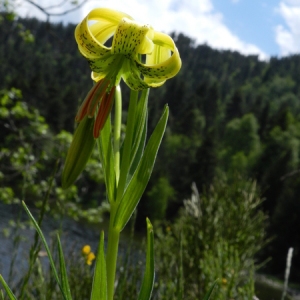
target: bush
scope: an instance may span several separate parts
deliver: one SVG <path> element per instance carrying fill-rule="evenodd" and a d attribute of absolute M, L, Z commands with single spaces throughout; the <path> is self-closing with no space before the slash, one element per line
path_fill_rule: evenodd
<path fill-rule="evenodd" d="M 226 179 L 218 181 L 200 196 L 194 183 L 192 187 L 192 198 L 184 201 L 184 208 L 179 217 L 172 225 L 167 224 L 164 230 L 159 231 L 156 240 L 156 264 L 158 271 L 158 282 L 156 292 L 156 299 L 182 299 L 180 295 L 184 293 L 184 299 L 202 299 L 215 280 L 219 280 L 212 299 L 251 299 L 254 295 L 254 286 L 255 254 L 265 245 L 265 226 L 266 216 L 258 209 L 262 201 L 258 194 L 255 181 L 246 181 L 236 176 L 233 180 Z"/>

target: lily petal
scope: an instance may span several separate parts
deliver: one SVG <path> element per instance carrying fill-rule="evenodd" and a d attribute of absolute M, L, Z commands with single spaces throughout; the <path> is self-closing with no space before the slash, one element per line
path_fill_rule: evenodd
<path fill-rule="evenodd" d="M 122 77 L 126 84 L 133 90 L 140 90 L 148 88 L 149 86 L 141 77 L 141 75 L 138 69 L 137 69 L 135 61 L 126 60 L 124 63 Z"/>
<path fill-rule="evenodd" d="M 80 52 L 82 53 L 82 55 L 88 58 L 99 57 L 103 56 L 109 52 L 111 49 L 103 45 L 111 36 L 114 32 L 121 19 L 125 17 L 129 19 L 133 18 L 124 13 L 109 9 L 102 8 L 98 8 L 91 11 L 87 16 L 81 23 L 77 25 L 75 32 L 75 38 L 78 44 Z M 96 23 L 89 25 L 89 21 L 96 21 Z"/>
<path fill-rule="evenodd" d="M 148 37 L 149 34 L 150 38 L 153 34 L 150 33 L 154 30 L 148 25 L 141 24 L 135 21 L 125 18 L 123 18 L 118 25 L 116 32 L 114 36 L 112 47 L 112 54 L 123 54 L 129 58 L 134 57 L 139 53 L 143 54 L 144 53 L 152 53 L 154 45 L 152 41 Z"/>
<path fill-rule="evenodd" d="M 155 50 L 151 55 L 147 55 L 146 64 L 143 64 L 136 61 L 136 65 L 140 72 L 143 74 L 145 82 L 147 82 L 151 86 L 157 86 L 157 84 L 162 83 L 167 79 L 174 77 L 179 71 L 181 67 L 181 61 L 178 50 L 172 38 L 165 34 L 161 33 L 155 32 L 153 40 L 154 44 L 156 45 Z"/>
<path fill-rule="evenodd" d="M 154 31 L 152 27 L 146 24 L 141 24 L 133 20 L 129 15 L 113 10 L 100 8 L 92 10 L 87 16 L 76 28 L 75 35 L 80 52 L 86 57 L 92 70 L 92 79 L 96 82 L 105 78 L 111 81 L 111 87 L 118 84 L 122 78 L 131 89 L 138 90 L 162 85 L 167 79 L 171 78 L 177 74 L 181 67 L 181 60 L 177 49 L 172 38 L 163 33 Z M 113 36 L 112 47 L 105 46 L 104 43 Z M 146 55 L 146 63 L 142 62 L 142 55 Z"/>

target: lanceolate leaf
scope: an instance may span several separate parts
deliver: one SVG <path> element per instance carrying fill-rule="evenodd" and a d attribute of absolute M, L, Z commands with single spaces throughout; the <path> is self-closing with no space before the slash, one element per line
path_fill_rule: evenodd
<path fill-rule="evenodd" d="M 104 172 L 108 198 L 109 202 L 112 202 L 115 198 L 115 190 L 116 178 L 114 166 L 114 157 L 111 138 L 111 124 L 110 115 L 107 119 L 105 124 L 97 141 L 98 141 L 98 146 L 100 157 Z"/>
<path fill-rule="evenodd" d="M 152 224 L 151 224 L 149 219 L 148 218 L 146 219 L 147 225 L 147 246 L 146 265 L 145 272 L 141 288 L 139 295 L 138 300 L 149 300 L 151 296 L 153 288 L 155 275 L 154 264 L 154 237 Z"/>
<path fill-rule="evenodd" d="M 102 231 L 101 233 L 100 242 L 98 250 L 95 269 L 94 274 L 92 290 L 91 296 L 91 300 L 106 300 L 107 298 L 107 282 L 106 267 L 106 263 L 104 251 L 104 232 Z"/>
<path fill-rule="evenodd" d="M 147 114 L 146 117 L 144 121 L 144 124 L 141 125 L 143 129 L 141 138 L 140 138 L 138 147 L 136 150 L 135 156 L 131 163 L 131 167 L 129 173 L 128 181 L 130 181 L 131 178 L 137 167 L 144 152 L 145 145 L 146 141 L 147 133 Z"/>
<path fill-rule="evenodd" d="M 135 130 L 133 139 L 134 143 L 133 144 L 131 156 L 130 177 L 134 172 L 135 171 L 142 156 L 144 150 L 147 132 L 147 115 L 148 111 L 147 106 L 148 103 L 149 89 L 145 90 L 143 90 L 138 104 L 135 123 Z"/>
<path fill-rule="evenodd" d="M 215 281 L 207 293 L 204 297 L 203 300 L 209 300 L 215 287 L 217 283 L 217 281 Z"/>
<path fill-rule="evenodd" d="M 122 198 L 115 217 L 114 222 L 114 227 L 122 230 L 130 218 L 142 195 L 150 178 L 158 150 L 166 127 L 168 116 L 168 107 L 165 107 L 163 114 L 150 138 L 144 153 L 134 174 L 126 189 Z"/>

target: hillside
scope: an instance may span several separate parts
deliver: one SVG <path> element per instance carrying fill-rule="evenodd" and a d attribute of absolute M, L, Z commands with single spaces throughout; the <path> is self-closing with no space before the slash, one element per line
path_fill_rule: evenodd
<path fill-rule="evenodd" d="M 268 62 L 259 60 L 257 56 L 244 56 L 237 52 L 215 50 L 206 45 L 196 45 L 193 40 L 183 34 L 173 35 L 181 55 L 183 66 L 179 76 L 169 81 L 161 88 L 151 91 L 149 105 L 150 132 L 153 125 L 158 118 L 165 103 L 169 103 L 170 115 L 167 131 L 148 190 L 147 199 L 140 204 L 138 222 L 146 215 L 151 217 L 151 211 L 157 211 L 156 195 L 162 195 L 163 207 L 154 217 L 158 219 L 174 217 L 183 202 L 191 193 L 191 185 L 194 181 L 201 191 L 225 174 L 229 178 L 238 174 L 245 179 L 256 179 L 262 195 L 265 199 L 262 209 L 269 214 L 268 237 L 275 237 L 262 254 L 260 259 L 272 256 L 272 262 L 267 265 L 267 270 L 273 274 L 282 276 L 284 272 L 286 256 L 289 247 L 295 247 L 292 274 L 293 279 L 300 279 L 300 176 L 299 172 L 300 138 L 300 55 L 279 58 L 273 57 Z M 50 24 L 33 19 L 25 19 L 12 22 L 3 20 L 1 25 L 0 40 L 0 89 L 8 90 L 13 87 L 22 91 L 24 101 L 31 107 L 37 108 L 55 134 L 63 129 L 73 133 L 75 113 L 84 96 L 91 86 L 90 71 L 87 63 L 78 52 L 74 37 L 74 25 Z M 35 38 L 32 43 L 22 37 L 20 24 L 31 31 Z"/>

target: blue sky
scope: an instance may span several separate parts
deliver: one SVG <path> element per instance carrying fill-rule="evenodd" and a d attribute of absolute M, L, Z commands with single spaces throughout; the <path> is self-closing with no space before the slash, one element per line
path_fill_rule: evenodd
<path fill-rule="evenodd" d="M 265 52 L 272 55 L 278 54 L 280 49 L 275 39 L 276 34 L 275 31 L 276 25 L 282 22 L 283 20 L 276 8 L 278 5 L 279 1 L 273 0 L 266 1 L 254 0 L 242 0 L 235 2 L 228 0 L 213 0 L 214 6 L 217 11 L 221 11 L 223 15 L 224 24 L 235 34 L 247 42 L 252 43 L 256 45 Z"/>
<path fill-rule="evenodd" d="M 59 18 L 52 17 L 50 21 L 59 21 L 77 23 L 92 9 L 98 7 L 107 7 L 126 12 L 139 21 L 151 24 L 155 29 L 169 33 L 170 31 L 182 32 L 195 39 L 198 44 L 206 43 L 215 48 L 235 50 L 245 54 L 257 54 L 262 59 L 267 59 L 271 56 L 281 56 L 300 53 L 300 0 L 89 0 L 80 10 Z M 23 16 L 36 16 L 44 20 L 46 18 L 29 4 L 24 2 L 19 9 L 19 13 Z M 47 0 L 35 0 L 42 5 L 50 2 Z M 52 0 L 51 4 L 58 3 L 62 0 Z M 57 11 L 65 9 L 63 6 L 55 10 Z"/>

